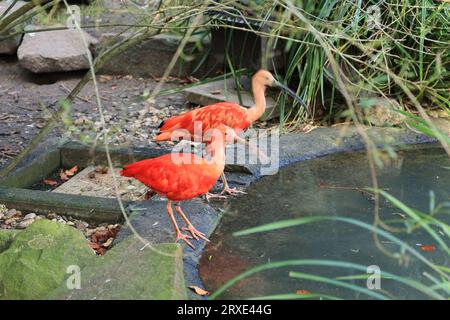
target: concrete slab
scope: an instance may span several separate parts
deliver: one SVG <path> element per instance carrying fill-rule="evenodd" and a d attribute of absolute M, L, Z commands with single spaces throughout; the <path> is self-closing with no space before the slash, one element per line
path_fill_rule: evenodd
<path fill-rule="evenodd" d="M 142 237 L 154 245 L 158 245 L 159 243 L 174 242 L 175 238 L 172 226 L 166 210 L 166 200 L 154 196 L 153 200 L 141 202 L 130 208 L 133 212 L 130 217 L 131 223 L 136 232 Z M 183 211 L 194 226 L 209 237 L 217 225 L 221 217 L 221 213 L 199 199 L 192 200 L 183 202 L 181 206 Z M 183 244 L 184 275 L 186 286 L 195 285 L 202 286 L 201 282 L 198 276 L 197 266 L 206 242 L 202 240 L 192 242 L 196 246 L 195 251 Z M 132 230 L 128 227 L 124 227 L 119 234 L 116 241 L 122 241 L 132 235 Z M 194 299 L 200 299 L 205 298 L 189 292 L 189 298 Z M 179 227 L 184 226 L 183 221 L 176 216 Z"/>
<path fill-rule="evenodd" d="M 116 198 L 116 194 L 114 185 L 113 174 L 109 171 L 105 173 L 96 172 L 96 167 L 92 166 L 89 166 L 52 191 L 53 192 L 89 196 L 111 198 Z M 114 171 L 117 181 L 119 190 L 123 200 L 142 200 L 148 188 L 142 183 L 135 179 L 120 176 L 119 171 L 120 173 L 121 168 L 115 168 Z"/>

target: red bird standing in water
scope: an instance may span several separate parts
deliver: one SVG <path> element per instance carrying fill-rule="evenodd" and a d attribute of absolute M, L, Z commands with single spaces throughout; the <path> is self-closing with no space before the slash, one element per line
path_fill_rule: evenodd
<path fill-rule="evenodd" d="M 120 174 L 126 177 L 132 177 L 140 181 L 159 195 L 165 196 L 168 200 L 166 208 L 176 233 L 176 241 L 182 240 L 191 247 L 194 248 L 189 239 L 199 240 L 199 238 L 209 241 L 204 234 L 196 229 L 191 223 L 181 209 L 180 205 L 180 201 L 191 199 L 208 192 L 213 186 L 224 169 L 225 163 L 225 146 L 227 138 L 225 134 L 229 133 L 233 142 L 235 133 L 227 131 L 226 127 L 222 125 L 220 128 L 208 130 L 205 134 L 204 139 L 208 141 L 206 152 L 210 159 L 203 158 L 192 154 L 172 153 L 155 158 L 139 161 L 125 166 Z M 186 227 L 180 229 L 175 219 L 171 204 L 175 201 L 175 208 L 182 220 L 186 223 Z M 190 232 L 191 236 L 182 233 L 181 230 Z"/>
<path fill-rule="evenodd" d="M 278 87 L 285 91 L 304 106 L 307 111 L 307 105 L 291 90 L 276 80 L 271 73 L 265 70 L 259 70 L 252 78 L 252 89 L 255 102 L 255 106 L 250 108 L 246 108 L 232 102 L 223 102 L 203 107 L 175 116 L 164 121 L 160 126 L 160 132 L 155 139 L 157 141 L 177 140 L 177 130 L 186 130 L 190 133 L 192 138 L 199 139 L 198 141 L 203 141 L 203 137 L 194 137 L 195 133 L 205 132 L 209 129 L 218 127 L 223 125 L 235 132 L 235 140 L 246 144 L 244 139 L 240 138 L 238 135 L 241 131 L 246 130 L 251 124 L 262 116 L 265 111 L 266 107 L 265 91 L 267 87 Z M 235 188 L 230 188 L 223 172 L 221 176 L 224 186 L 224 188 L 221 194 L 226 193 L 230 194 L 243 193 Z"/>

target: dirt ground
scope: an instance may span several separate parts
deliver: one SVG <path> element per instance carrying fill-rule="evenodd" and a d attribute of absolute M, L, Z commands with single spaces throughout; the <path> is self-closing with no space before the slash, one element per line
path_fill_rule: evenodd
<path fill-rule="evenodd" d="M 22 69 L 15 58 L 0 55 L 0 168 L 21 151 L 40 130 L 54 111 L 58 109 L 59 100 L 64 98 L 83 76 L 85 72 L 78 72 L 34 75 Z M 184 111 L 187 107 L 182 93 L 159 97 L 151 102 L 146 101 L 144 96 L 153 90 L 157 82 L 152 79 L 134 78 L 130 76 L 98 76 L 99 89 L 106 122 L 106 129 L 109 134 L 110 143 L 116 145 L 146 146 L 153 145 L 152 138 L 161 120 L 177 113 Z M 68 115 L 51 134 L 57 137 L 65 137 L 91 143 L 102 143 L 102 126 L 100 122 L 99 112 L 95 99 L 94 89 L 92 80 L 81 92 L 70 107 Z M 164 84 L 163 89 L 177 87 L 176 83 Z"/>

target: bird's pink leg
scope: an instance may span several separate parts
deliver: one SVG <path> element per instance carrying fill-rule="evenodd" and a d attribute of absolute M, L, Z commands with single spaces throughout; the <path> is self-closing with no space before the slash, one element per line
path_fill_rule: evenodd
<path fill-rule="evenodd" d="M 224 173 L 223 171 L 220 175 L 223 183 L 223 190 L 219 193 L 221 194 L 206 193 L 205 196 L 206 200 L 209 202 L 210 199 L 224 199 L 228 198 L 223 194 L 228 194 L 233 196 L 235 195 L 242 194 L 246 194 L 246 192 L 239 190 L 236 188 L 230 188 L 229 186 L 226 178 Z"/>
<path fill-rule="evenodd" d="M 216 200 L 219 199 L 223 200 L 227 199 L 227 197 L 223 195 L 219 194 L 216 194 L 208 192 L 208 193 L 205 194 L 205 198 L 207 201 L 208 203 L 212 198 L 213 200 L 216 199 Z"/>
<path fill-rule="evenodd" d="M 197 230 L 188 219 L 181 209 L 181 207 L 179 203 L 175 203 L 175 208 L 177 212 L 183 220 L 186 223 L 187 227 L 183 227 L 182 230 L 187 231 L 189 231 L 192 235 L 194 239 L 199 240 L 199 238 L 203 238 L 202 239 L 209 242 L 210 241 L 205 235 L 205 234 Z"/>
<path fill-rule="evenodd" d="M 192 239 L 192 237 L 188 235 L 182 233 L 179 228 L 175 219 L 171 205 L 171 201 L 169 199 L 166 206 L 166 207 L 170 218 L 175 230 L 176 234 L 176 242 L 180 241 L 178 240 L 183 240 L 187 245 L 193 249 L 195 249 L 195 248 L 191 242 L 187 239 Z"/>
<path fill-rule="evenodd" d="M 229 186 L 226 178 L 224 172 L 221 173 L 221 178 L 223 182 L 224 187 L 220 194 L 220 195 L 224 195 L 222 194 L 226 193 L 230 195 L 246 194 L 246 192 L 239 190 L 235 187 L 236 188 L 230 188 Z"/>

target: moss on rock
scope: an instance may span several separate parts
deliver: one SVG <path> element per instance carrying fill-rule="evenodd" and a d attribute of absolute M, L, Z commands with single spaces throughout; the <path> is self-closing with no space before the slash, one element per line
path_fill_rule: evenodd
<path fill-rule="evenodd" d="M 94 263 L 81 270 L 81 289 L 70 290 L 65 286 L 61 286 L 47 298 L 56 299 L 96 300 L 105 299 L 146 299 L 150 300 L 175 299 L 186 299 L 186 291 L 183 273 L 182 248 L 177 244 L 173 243 L 156 244 L 153 249 L 148 246 L 144 248 L 143 244 L 133 236 L 129 236 L 110 250 L 103 256 L 96 259 Z"/>
<path fill-rule="evenodd" d="M 14 230 L 4 230 L 0 229 L 0 253 L 8 249 L 12 242 L 14 238 L 18 231 Z"/>
<path fill-rule="evenodd" d="M 87 260 L 95 256 L 81 232 L 63 224 L 46 220 L 40 220 L 35 222 L 25 230 L 8 239 L 3 232 L 1 243 L 10 245 L 0 254 L 0 299 L 42 299 L 50 292 L 62 284 L 69 275 L 67 271 L 69 266 L 76 265 L 82 268 Z"/>

